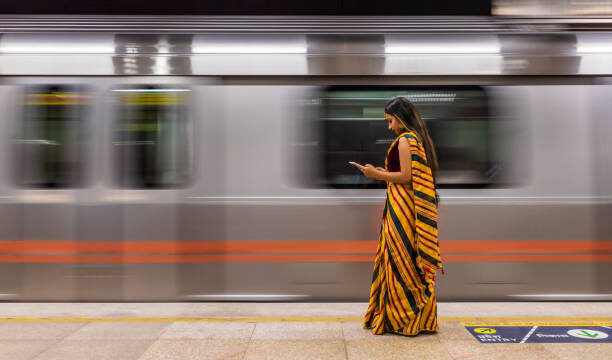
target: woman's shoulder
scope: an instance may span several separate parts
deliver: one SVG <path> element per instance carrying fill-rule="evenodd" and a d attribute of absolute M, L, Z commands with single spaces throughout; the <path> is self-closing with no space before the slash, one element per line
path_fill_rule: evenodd
<path fill-rule="evenodd" d="M 407 139 L 409 143 L 420 143 L 420 140 L 418 136 L 415 131 L 411 130 L 409 130 L 399 135 L 400 140 L 403 138 Z"/>

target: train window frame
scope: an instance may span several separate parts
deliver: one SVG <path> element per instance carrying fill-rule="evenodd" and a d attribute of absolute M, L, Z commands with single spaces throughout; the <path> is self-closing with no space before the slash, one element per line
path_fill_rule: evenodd
<path fill-rule="evenodd" d="M 24 85 L 18 93 L 18 102 L 21 106 L 17 114 L 12 133 L 13 157 L 13 182 L 18 188 L 40 190 L 62 190 L 81 189 L 87 187 L 89 183 L 89 156 L 91 148 L 89 134 L 91 123 L 91 112 L 93 91 L 91 87 L 85 84 L 64 82 L 56 82 L 52 83 L 34 83 Z M 71 151 L 71 156 L 76 156 L 77 160 L 72 162 L 78 165 L 77 170 L 70 175 L 65 183 L 28 183 L 27 178 L 28 168 L 34 163 L 41 163 L 29 158 L 29 145 L 58 145 L 58 143 L 48 139 L 30 139 L 31 121 L 42 117 L 31 105 L 45 105 L 49 106 L 68 105 L 78 105 L 80 108 L 70 108 L 71 112 L 78 111 L 76 115 L 71 116 L 71 121 L 76 121 L 77 127 L 72 135 L 77 140 L 69 145 L 76 148 Z M 36 100 L 29 100 L 31 96 L 46 97 L 46 99 Z M 60 99 L 67 94 L 73 95 L 73 98 Z M 49 129 L 43 130 L 49 135 Z M 32 114 L 38 115 L 31 119 Z M 48 117 L 45 121 L 51 121 Z"/>
<path fill-rule="evenodd" d="M 122 189 L 145 190 L 164 190 L 183 189 L 192 185 L 195 177 L 195 140 L 194 136 L 196 124 L 192 116 L 192 111 L 190 107 L 192 100 L 192 91 L 191 87 L 185 84 L 159 83 L 132 83 L 115 87 L 111 91 L 113 99 L 113 118 L 110 123 L 111 141 L 112 182 L 115 187 Z M 122 113 L 124 110 L 121 103 L 121 93 L 128 92 L 137 92 L 154 91 L 161 93 L 165 90 L 169 92 L 185 92 L 185 103 L 176 105 L 183 105 L 181 120 L 185 124 L 182 128 L 184 136 L 179 143 L 183 144 L 183 148 L 187 165 L 183 167 L 186 171 L 186 174 L 180 182 L 174 183 L 165 183 L 161 182 L 147 183 L 138 183 L 132 180 L 128 179 L 129 175 L 124 178 L 121 167 L 125 162 L 125 158 L 120 153 L 118 145 L 124 141 L 118 141 L 117 135 L 120 125 L 126 123 L 122 121 L 123 118 Z"/>
<path fill-rule="evenodd" d="M 491 124 L 494 120 L 491 115 L 491 100 L 485 86 L 475 85 L 351 85 L 330 85 L 319 90 L 320 114 L 317 127 L 319 135 L 318 140 L 319 145 L 316 158 L 318 159 L 320 179 L 316 183 L 325 187 L 340 189 L 386 189 L 386 183 L 372 179 L 367 179 L 357 171 L 356 176 L 362 180 L 355 184 L 340 184 L 330 182 L 327 145 L 328 135 L 327 123 L 331 119 L 325 97 L 326 94 L 332 91 L 388 91 L 393 92 L 400 91 L 404 92 L 415 91 L 459 91 L 474 90 L 482 92 L 485 106 L 483 118 L 486 119 L 484 126 L 487 139 L 483 142 L 486 148 L 484 152 L 487 171 L 482 173 L 494 171 L 493 181 L 471 182 L 442 182 L 436 185 L 439 189 L 460 189 L 494 187 L 498 185 L 499 170 L 495 169 L 492 155 L 493 144 Z M 380 157 L 375 166 L 384 166 L 386 150 Z M 386 131 L 392 131 L 386 130 L 386 125 L 382 116 L 379 121 L 384 125 Z M 356 170 L 347 164 L 347 169 Z M 393 140 L 397 137 L 394 133 Z M 352 159 L 353 162 L 359 159 Z"/>

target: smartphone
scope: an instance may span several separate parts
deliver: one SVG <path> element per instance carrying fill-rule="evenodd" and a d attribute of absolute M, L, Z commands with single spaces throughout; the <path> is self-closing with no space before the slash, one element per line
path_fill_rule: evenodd
<path fill-rule="evenodd" d="M 351 161 L 348 162 L 348 163 L 355 166 L 363 166 L 355 162 Z"/>

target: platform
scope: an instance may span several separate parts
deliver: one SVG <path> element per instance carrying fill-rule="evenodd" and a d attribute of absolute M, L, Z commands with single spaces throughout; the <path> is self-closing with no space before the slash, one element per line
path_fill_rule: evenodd
<path fill-rule="evenodd" d="M 391 335 L 376 336 L 361 327 L 361 318 L 368 304 L 362 303 L 8 303 L 0 303 L 0 359 L 20 360 L 77 359 L 316 359 L 554 359 L 605 358 L 612 353 L 612 315 L 612 302 L 564 303 L 557 302 L 515 303 L 440 303 L 438 312 L 440 329 L 437 333 L 410 337 Z M 550 329 L 559 329 L 557 336 Z"/>

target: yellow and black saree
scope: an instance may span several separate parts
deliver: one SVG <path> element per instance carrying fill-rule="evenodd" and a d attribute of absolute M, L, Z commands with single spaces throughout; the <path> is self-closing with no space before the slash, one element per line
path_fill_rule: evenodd
<path fill-rule="evenodd" d="M 405 335 L 415 335 L 422 331 L 434 331 L 438 329 L 436 300 L 434 292 L 435 272 L 442 266 L 439 250 L 437 224 L 437 206 L 434 181 L 424 148 L 416 133 L 410 131 L 401 134 L 389 147 L 385 163 L 386 171 L 400 171 L 398 141 L 403 137 L 409 141 L 411 154 L 412 179 L 410 184 L 387 183 L 387 194 L 384 207 L 377 251 L 374 263 L 374 269 L 368 308 L 365 315 L 364 328 L 372 329 L 374 335 L 389 332 Z"/>

